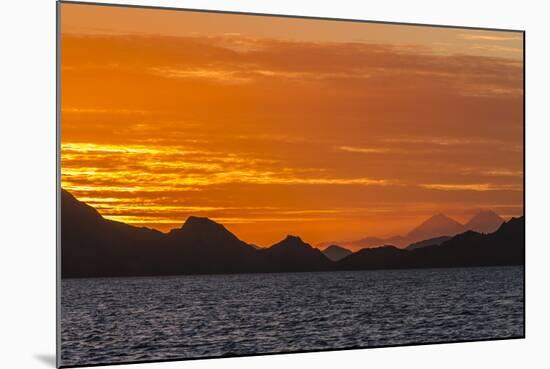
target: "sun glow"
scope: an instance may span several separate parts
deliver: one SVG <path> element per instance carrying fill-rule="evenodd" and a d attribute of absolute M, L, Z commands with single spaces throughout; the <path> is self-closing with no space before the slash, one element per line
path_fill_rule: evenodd
<path fill-rule="evenodd" d="M 264 20 L 259 29 L 255 17 L 221 16 L 218 23 L 204 22 L 204 13 L 180 13 L 177 23 L 164 12 L 143 14 L 139 9 L 125 9 L 124 22 L 115 22 L 117 8 L 84 6 L 65 3 L 60 6 L 66 17 L 61 17 L 62 64 L 61 69 L 61 185 L 109 219 L 166 231 L 181 225 L 189 215 L 206 216 L 226 225 L 244 240 L 265 246 L 292 232 L 313 243 L 335 239 L 352 239 L 372 235 L 398 234 L 438 211 L 459 217 L 468 209 L 486 207 L 503 214 L 523 214 L 523 109 L 522 36 L 516 33 L 400 26 L 387 33 L 387 25 L 313 22 L 296 27 L 295 19 Z M 287 29 L 297 32 L 289 38 Z"/>

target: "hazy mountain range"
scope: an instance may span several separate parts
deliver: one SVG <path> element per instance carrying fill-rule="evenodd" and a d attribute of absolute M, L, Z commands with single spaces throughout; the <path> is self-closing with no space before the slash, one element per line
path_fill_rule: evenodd
<path fill-rule="evenodd" d="M 403 236 L 394 236 L 389 238 L 367 237 L 362 239 L 350 241 L 332 241 L 319 243 L 317 246 L 322 248 L 332 245 L 337 245 L 352 250 L 357 250 L 370 247 L 376 247 L 386 244 L 390 244 L 402 248 L 404 248 L 414 243 L 430 239 L 436 239 L 445 236 L 450 237 L 469 230 L 481 233 L 490 233 L 494 232 L 503 224 L 504 220 L 497 214 L 489 210 L 483 210 L 478 212 L 467 222 L 463 224 L 441 213 L 435 215 L 426 220 Z"/>
<path fill-rule="evenodd" d="M 333 261 L 338 261 L 351 254 L 353 252 L 352 251 L 337 245 L 330 245 L 322 251 L 324 255 L 328 258 Z"/>
<path fill-rule="evenodd" d="M 433 239 L 421 247 L 412 247 L 408 250 L 390 246 L 363 249 L 354 253 L 339 246 L 329 247 L 322 252 L 306 243 L 296 236 L 289 236 L 270 247 L 259 249 L 239 239 L 222 225 L 207 218 L 189 217 L 182 226 L 167 233 L 141 227 L 137 227 L 103 218 L 95 209 L 73 197 L 69 192 L 62 190 L 61 199 L 61 259 L 62 277 L 93 277 L 238 273 L 320 271 L 366 269 L 499 265 L 522 265 L 524 261 L 524 217 L 511 220 L 501 225 L 495 233 L 485 234 L 469 231 L 444 240 L 439 244 L 433 244 Z"/>

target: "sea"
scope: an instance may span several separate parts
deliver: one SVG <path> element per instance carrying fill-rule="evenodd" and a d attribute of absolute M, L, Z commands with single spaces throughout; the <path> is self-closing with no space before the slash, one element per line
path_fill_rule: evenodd
<path fill-rule="evenodd" d="M 66 366 L 212 357 L 279 353 L 492 339 L 517 338 L 524 336 L 524 267 L 479 267 L 465 268 L 297 273 L 205 275 L 158 277 L 63 279 L 61 287 L 61 365 Z"/>

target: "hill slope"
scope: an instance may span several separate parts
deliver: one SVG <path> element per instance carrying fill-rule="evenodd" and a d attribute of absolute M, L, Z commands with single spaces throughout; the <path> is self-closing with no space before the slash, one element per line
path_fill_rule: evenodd
<path fill-rule="evenodd" d="M 264 250 L 260 250 L 265 257 L 270 267 L 269 270 L 278 272 L 283 271 L 287 272 L 306 271 L 318 271 L 331 269 L 331 262 L 321 251 L 302 241 L 299 237 L 288 235 L 285 239 Z"/>
<path fill-rule="evenodd" d="M 351 254 L 353 252 L 352 251 L 337 245 L 331 245 L 327 247 L 326 247 L 322 252 L 326 257 L 332 261 L 338 261 Z"/>
<path fill-rule="evenodd" d="M 427 246 L 410 250 L 404 250 L 389 246 L 371 249 L 364 249 L 346 257 L 337 263 L 336 269 L 369 269 L 458 267 L 510 265 L 524 265 L 524 248 L 525 230 L 524 217 L 514 218 L 503 224 L 496 232 L 489 234 L 482 234 L 472 231 L 461 233 L 438 245 Z"/>
<path fill-rule="evenodd" d="M 239 239 L 222 225 L 207 218 L 189 217 L 181 227 L 165 233 L 104 219 L 95 209 L 80 201 L 66 191 L 61 192 L 61 259 L 62 277 L 89 277 L 134 276 L 221 273 L 290 272 L 314 271 L 403 268 L 444 267 L 497 265 L 524 265 L 524 239 L 525 229 L 523 217 L 504 222 L 496 232 L 488 234 L 467 231 L 448 239 L 425 240 L 422 247 L 406 250 L 388 246 L 361 250 L 354 253 L 337 246 L 327 248 L 324 253 L 312 247 L 296 236 L 289 236 L 268 248 L 258 249 Z M 425 245 L 436 241 L 442 244 Z M 339 257 L 337 261 L 330 261 L 335 256 Z"/>
<path fill-rule="evenodd" d="M 486 211 L 481 211 L 476 214 L 464 225 L 465 229 L 470 230 L 481 233 L 490 233 L 494 232 L 504 223 L 504 219 L 494 212 L 489 210 L 484 210 Z"/>
<path fill-rule="evenodd" d="M 420 225 L 412 230 L 407 234 L 407 238 L 412 241 L 417 241 L 429 239 L 442 236 L 452 236 L 465 231 L 464 226 L 458 222 L 442 214 L 436 214 L 420 224 Z"/>

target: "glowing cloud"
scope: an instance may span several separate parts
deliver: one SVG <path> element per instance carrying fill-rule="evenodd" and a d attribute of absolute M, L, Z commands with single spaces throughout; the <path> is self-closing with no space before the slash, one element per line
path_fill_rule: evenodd
<path fill-rule="evenodd" d="M 521 214 L 523 197 L 523 41 L 521 33 L 401 26 L 376 24 L 339 22 L 303 22 L 296 28 L 296 19 L 219 16 L 219 23 L 205 22 L 206 14 L 180 12 L 176 20 L 161 12 L 147 12 L 130 11 L 121 23 L 112 7 L 88 7 L 63 3 L 61 22 L 61 185 L 111 219 L 164 230 L 180 226 L 190 214 L 206 216 L 226 224 L 245 241 L 267 245 L 292 232 L 314 243 L 334 239 L 352 239 L 372 235 L 391 235 L 406 231 L 437 211 L 460 215 L 467 209 L 482 207 L 508 214 Z"/>

